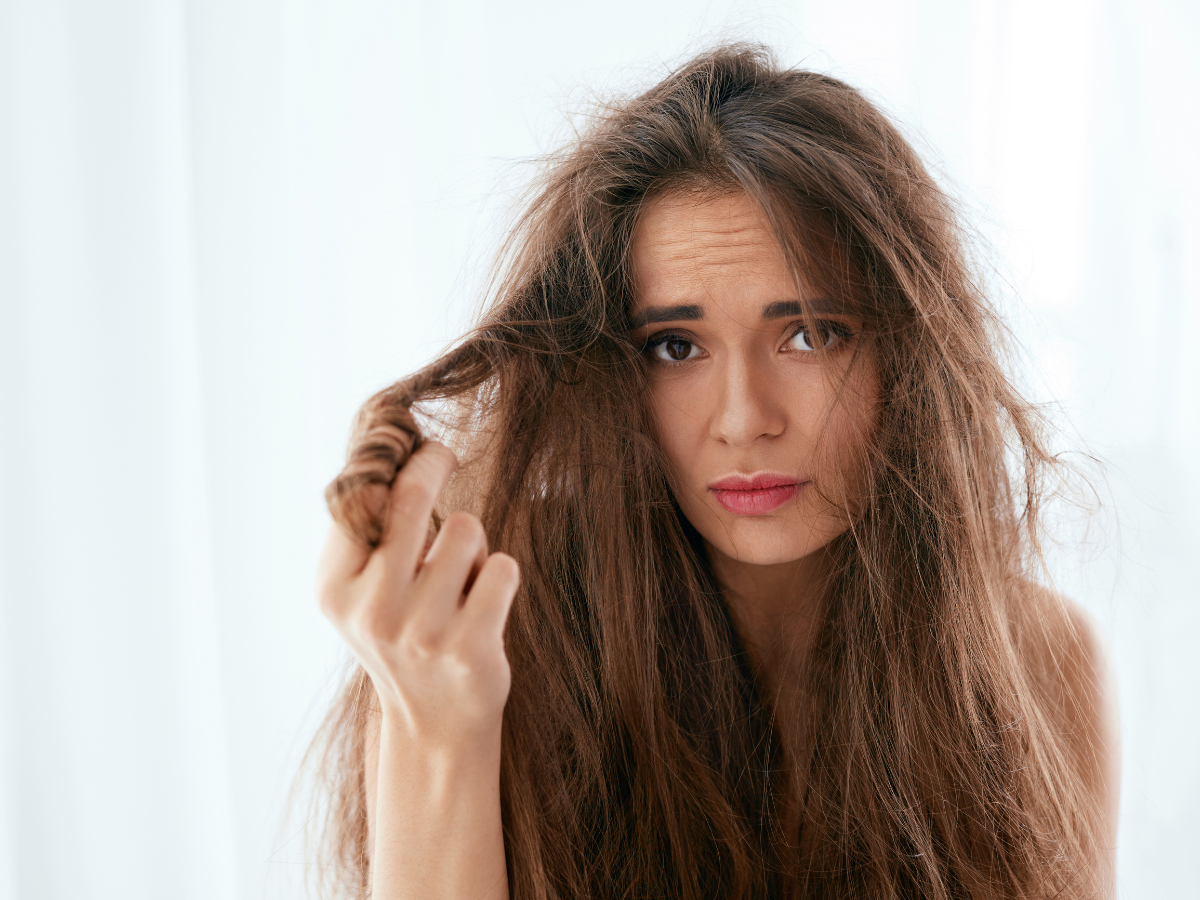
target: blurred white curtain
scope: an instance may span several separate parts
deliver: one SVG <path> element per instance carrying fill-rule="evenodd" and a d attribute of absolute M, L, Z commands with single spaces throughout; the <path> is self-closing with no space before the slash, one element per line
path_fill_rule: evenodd
<path fill-rule="evenodd" d="M 300 850 L 280 811 L 300 754 L 336 679 L 341 650 L 310 599 L 311 569 L 326 521 L 319 492 L 336 470 L 352 411 L 368 392 L 424 362 L 466 324 L 515 191 L 534 171 L 523 163 L 566 136 L 564 111 L 662 75 L 665 64 L 721 35 L 768 40 L 784 57 L 859 83 L 898 117 L 992 245 L 1008 285 L 1003 300 L 1031 360 L 1023 377 L 1108 465 L 1108 511 L 1095 520 L 1103 538 L 1053 556 L 1059 584 L 1093 610 L 1108 634 L 1121 689 L 1125 751 L 1120 871 L 1123 897 L 1196 897 L 1197 774 L 1200 605 L 1193 568 L 1200 535 L 1200 388 L 1199 252 L 1200 24 L 1194 4 L 1161 0 L 867 0 L 843 3 L 512 3 L 277 0 L 0 0 L 0 899 L 300 897 Z"/>

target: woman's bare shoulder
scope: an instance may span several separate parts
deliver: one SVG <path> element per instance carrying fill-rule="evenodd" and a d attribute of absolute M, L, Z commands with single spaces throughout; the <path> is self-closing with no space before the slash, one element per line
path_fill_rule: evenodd
<path fill-rule="evenodd" d="M 1012 620 L 1017 647 L 1052 719 L 1051 724 L 1059 736 L 1086 788 L 1092 793 L 1103 818 L 1102 829 L 1107 851 L 1104 863 L 1110 868 L 1115 841 L 1119 790 L 1119 734 L 1115 685 L 1109 664 L 1106 643 L 1093 617 L 1078 603 L 1042 585 L 1027 581 L 1021 588 Z"/>
<path fill-rule="evenodd" d="M 1085 720 L 1098 721 L 1111 688 L 1111 682 L 1105 643 L 1093 618 L 1079 603 L 1041 584 L 1027 580 L 1018 587 L 1010 615 L 1016 645 L 1027 670 L 1062 713 L 1084 724 Z"/>

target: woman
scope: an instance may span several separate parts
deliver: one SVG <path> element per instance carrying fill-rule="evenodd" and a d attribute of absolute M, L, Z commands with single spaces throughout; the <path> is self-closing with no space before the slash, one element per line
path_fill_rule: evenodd
<path fill-rule="evenodd" d="M 346 467 L 327 494 L 334 521 L 318 574 L 321 604 L 362 664 L 324 731 L 324 761 L 335 796 L 327 818 L 327 876 L 348 895 L 393 898 L 1092 897 L 1111 893 L 1115 814 L 1115 738 L 1096 637 L 1076 607 L 1036 583 L 1039 506 L 1054 468 L 1035 411 L 1015 393 L 998 362 L 997 325 L 967 266 L 949 204 L 896 129 L 856 91 L 827 76 L 778 68 L 762 50 L 733 45 L 698 57 L 641 97 L 609 111 L 554 163 L 514 237 L 496 301 L 476 331 L 427 369 L 370 399 L 360 414 Z"/>

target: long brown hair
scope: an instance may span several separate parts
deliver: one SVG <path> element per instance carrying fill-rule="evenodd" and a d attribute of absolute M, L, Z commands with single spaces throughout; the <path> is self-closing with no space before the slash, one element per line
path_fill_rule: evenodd
<path fill-rule="evenodd" d="M 518 900 L 553 898 L 847 897 L 1032 898 L 1094 894 L 1098 812 L 1056 723 L 1054 677 L 1034 666 L 1025 644 L 1062 610 L 1028 579 L 1038 557 L 1036 524 L 1051 458 L 1036 411 L 1015 393 L 1001 366 L 998 325 L 969 265 L 952 206 L 894 126 L 856 90 L 824 74 L 780 68 L 763 48 L 735 45 L 700 55 L 637 98 L 606 109 L 550 166 L 512 238 L 494 301 L 477 328 L 430 367 L 370 398 L 358 417 L 347 466 L 326 494 L 335 519 L 370 545 L 381 528 L 365 486 L 390 483 L 416 440 L 436 429 L 464 458 L 453 501 L 480 514 L 491 544 L 519 560 L 523 582 L 506 630 L 513 688 L 505 711 L 501 787 L 511 895 Z M 803 772 L 787 774 L 772 712 L 765 706 L 698 539 L 674 503 L 645 402 L 644 368 L 628 334 L 630 237 L 647 199 L 686 185 L 745 192 L 765 213 L 795 269 L 861 314 L 879 375 L 883 405 L 869 448 L 868 491 L 851 529 L 829 547 L 835 565 L 807 684 L 812 737 Z M 331 790 L 322 814 L 324 891 L 332 895 L 365 897 L 369 884 L 363 741 L 375 701 L 368 678 L 358 669 L 313 748 Z M 783 790 L 802 813 L 788 834 Z"/>

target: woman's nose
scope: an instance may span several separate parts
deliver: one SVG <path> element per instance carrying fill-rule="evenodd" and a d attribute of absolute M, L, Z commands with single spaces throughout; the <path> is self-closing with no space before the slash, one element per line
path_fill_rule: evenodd
<path fill-rule="evenodd" d="M 780 392 L 783 386 L 774 384 L 770 373 L 750 359 L 736 358 L 728 361 L 720 375 L 720 384 L 715 386 L 713 399 L 716 405 L 711 420 L 711 433 L 714 438 L 735 447 L 747 447 L 760 438 L 776 437 L 783 433 L 787 422 Z"/>

